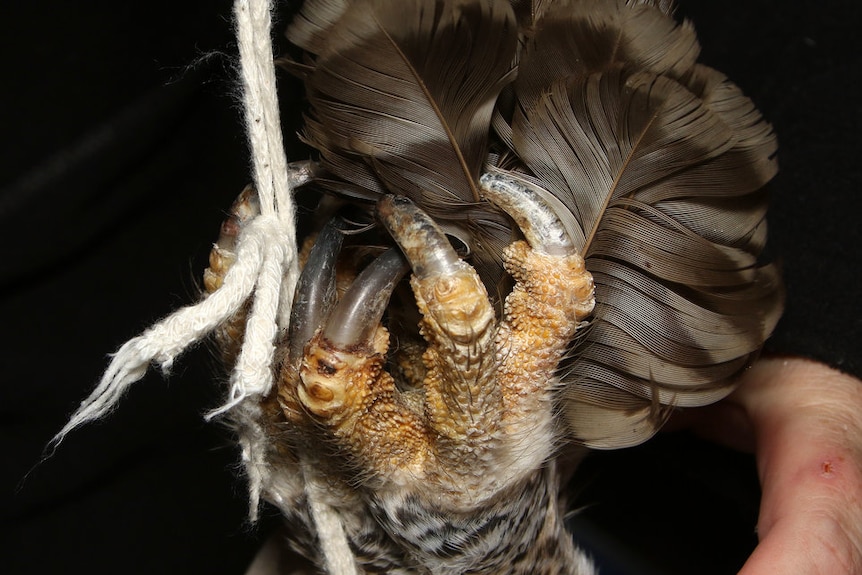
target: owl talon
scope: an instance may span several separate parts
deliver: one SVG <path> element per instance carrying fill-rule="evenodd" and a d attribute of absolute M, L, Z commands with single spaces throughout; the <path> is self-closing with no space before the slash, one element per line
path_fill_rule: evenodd
<path fill-rule="evenodd" d="M 324 321 L 336 299 L 336 263 L 342 247 L 344 235 L 341 230 L 343 223 L 339 218 L 333 218 L 323 227 L 310 251 L 295 289 L 290 321 L 288 362 L 294 366 L 298 365 L 306 345 Z"/>
<path fill-rule="evenodd" d="M 483 196 L 506 212 L 515 220 L 531 247 L 538 252 L 555 256 L 564 256 L 577 253 L 569 234 L 553 208 L 545 201 L 553 196 L 536 185 L 509 172 L 489 171 L 481 176 L 479 183 Z"/>
<path fill-rule="evenodd" d="M 365 452 L 361 445 L 366 437 L 361 430 L 367 426 L 379 428 L 392 427 L 392 421 L 380 423 L 381 413 L 376 410 L 398 411 L 399 407 L 393 401 L 395 388 L 391 377 L 381 371 L 388 345 L 388 333 L 380 325 L 392 292 L 409 267 L 398 249 L 390 249 L 378 257 L 359 274 L 347 291 L 332 309 L 322 327 L 304 348 L 296 390 L 298 399 L 310 413 L 317 417 L 344 440 L 345 446 L 373 468 L 381 455 L 391 460 L 386 454 Z M 395 435 L 399 433 L 396 429 L 389 429 L 386 435 Z M 316 275 L 313 269 L 309 277 Z"/>
<path fill-rule="evenodd" d="M 369 345 L 387 307 L 394 288 L 409 268 L 405 259 L 397 249 L 389 249 L 364 269 L 332 311 L 323 331 L 323 337 L 338 348 L 347 349 Z"/>
<path fill-rule="evenodd" d="M 405 197 L 386 196 L 378 203 L 377 212 L 380 219 L 409 261 L 413 272 L 412 287 L 425 323 L 429 324 L 430 330 L 443 333 L 454 342 L 461 344 L 472 344 L 484 334 L 491 331 L 494 323 L 494 313 L 484 286 L 475 270 L 468 264 L 460 259 L 444 234 L 430 217 Z"/>
<path fill-rule="evenodd" d="M 203 272 L 203 286 L 206 293 L 211 294 L 220 289 L 228 272 L 237 260 L 237 246 L 239 237 L 243 229 L 260 214 L 260 204 L 257 192 L 252 185 L 247 185 L 232 203 L 226 219 L 222 222 L 217 240 L 213 245 L 209 255 L 209 265 Z M 240 310 L 215 330 L 213 336 L 221 355 L 222 362 L 227 366 L 233 366 L 243 344 L 244 333 L 249 307 L 243 306 Z"/>
<path fill-rule="evenodd" d="M 310 249 L 295 294 L 286 360 L 282 364 L 271 430 L 293 430 L 278 440 L 280 451 L 299 454 L 334 482 L 339 493 L 368 499 L 356 517 L 375 515 L 370 530 L 394 552 L 424 558 L 423 541 L 404 534 L 402 522 L 445 521 L 453 512 L 480 519 L 473 527 L 498 520 L 494 497 L 526 497 L 545 507 L 536 524 L 523 529 L 547 529 L 557 538 L 559 526 L 555 502 L 545 496 L 539 479 L 553 434 L 551 397 L 555 367 L 584 314 L 592 308 L 592 282 L 558 218 L 543 203 L 540 192 L 523 187 L 511 192 L 491 190 L 485 195 L 519 221 L 529 242 L 514 242 L 504 253 L 504 264 L 517 283 L 498 322 L 484 286 L 474 268 L 461 259 L 432 219 L 408 199 L 389 196 L 378 202 L 378 218 L 401 249 L 388 249 L 357 276 L 339 299 L 336 285 L 353 276 L 353 266 L 342 248 L 344 236 L 337 219 L 327 223 Z M 415 389 L 401 390 L 386 369 L 390 335 L 381 322 L 393 291 L 406 271 L 412 270 L 411 286 L 421 318 L 419 331 L 427 346 L 411 358 L 424 367 Z M 428 556 L 453 572 L 461 563 Z M 353 493 L 357 470 L 362 478 L 363 492 Z M 468 551 L 477 554 L 467 562 L 482 562 L 483 550 Z M 362 541 L 365 534 L 350 532 L 351 541 Z M 413 519 L 404 513 L 418 508 L 422 514 Z M 509 523 L 522 525 L 515 516 Z M 417 522 L 406 531 L 414 533 Z"/>
<path fill-rule="evenodd" d="M 424 279 L 453 272 L 462 265 L 461 260 L 444 235 L 430 217 L 421 210 L 408 198 L 389 195 L 382 198 L 377 205 L 377 216 L 395 240 L 410 262 L 413 274 L 419 278 Z"/>

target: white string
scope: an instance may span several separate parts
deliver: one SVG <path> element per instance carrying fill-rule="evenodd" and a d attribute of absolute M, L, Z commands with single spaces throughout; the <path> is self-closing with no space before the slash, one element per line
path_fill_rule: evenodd
<path fill-rule="evenodd" d="M 270 32 L 269 2 L 265 0 L 237 0 L 235 10 L 247 127 L 255 182 L 261 205 L 261 214 L 245 227 L 238 238 L 237 259 L 226 275 L 222 287 L 198 304 L 181 309 L 126 343 L 118 350 L 98 385 L 52 441 L 56 445 L 74 428 L 104 416 L 114 407 L 131 384 L 142 378 L 151 362 L 156 362 L 166 371 L 177 356 L 232 316 L 254 292 L 254 300 L 241 353 L 233 375 L 229 400 L 223 407 L 214 411 L 212 415 L 222 414 L 246 400 L 268 393 L 272 385 L 273 344 L 279 328 L 286 330 L 292 296 L 298 273 L 293 201 L 281 133 Z"/>
<path fill-rule="evenodd" d="M 249 495 L 249 520 L 254 523 L 258 517 L 259 504 L 265 485 L 271 483 L 271 474 L 267 455 L 268 439 L 260 421 L 262 415 L 260 406 L 257 402 L 247 401 L 238 405 L 232 414 L 232 418 L 237 426 L 238 440 L 241 450 L 241 455 L 247 478 Z"/>
<path fill-rule="evenodd" d="M 269 0 L 235 0 L 234 11 L 239 52 L 246 126 L 252 161 L 252 172 L 261 207 L 261 214 L 242 228 L 238 240 L 236 261 L 226 274 L 221 288 L 196 305 L 182 308 L 123 345 L 113 357 L 99 384 L 52 441 L 56 447 L 73 428 L 108 415 L 131 385 L 143 377 L 151 363 L 156 362 L 167 372 L 178 355 L 235 314 L 249 298 L 253 298 L 242 347 L 231 379 L 229 397 L 225 404 L 207 415 L 207 420 L 231 411 L 237 424 L 243 460 L 249 480 L 250 516 L 255 520 L 261 494 L 271 483 L 272 474 L 267 461 L 268 439 L 260 424 L 260 399 L 271 391 L 273 383 L 274 344 L 279 331 L 287 328 L 298 271 L 294 208 L 290 178 L 282 140 L 271 38 L 271 8 Z M 311 480 L 306 486 L 315 526 L 322 543 L 325 564 L 332 573 L 355 573 L 355 564 L 340 518 L 335 510 L 321 499 L 319 482 Z M 312 478 L 312 472 L 302 474 Z"/>
<path fill-rule="evenodd" d="M 267 229 L 262 238 L 265 242 L 261 247 L 263 258 L 257 274 L 257 282 L 251 312 L 246 323 L 243 343 L 231 377 L 231 384 L 228 403 L 206 415 L 208 420 L 225 413 L 250 397 L 259 397 L 269 393 L 272 387 L 272 370 L 275 347 L 274 343 L 277 333 L 277 323 L 278 309 L 286 252 L 285 245 L 294 241 L 292 237 L 284 237 L 277 229 Z M 272 219 L 261 216 L 250 223 L 271 226 Z"/>
<path fill-rule="evenodd" d="M 271 38 L 271 8 L 269 0 L 236 0 L 234 7 L 242 79 L 247 136 L 252 154 L 254 178 L 261 205 L 261 216 L 275 215 L 285 231 L 295 232 L 295 212 L 286 158 L 284 151 L 276 89 L 276 81 Z M 278 324 L 282 327 L 288 326 L 294 288 L 299 274 L 295 243 L 291 242 L 292 252 L 283 274 L 284 282 L 281 292 L 281 301 L 278 311 Z"/>
<path fill-rule="evenodd" d="M 239 46 L 246 120 L 256 188 L 260 199 L 261 214 L 243 229 L 238 240 L 237 259 L 226 275 L 222 287 L 198 304 L 181 309 L 126 343 L 118 350 L 98 385 L 52 441 L 56 445 L 73 429 L 85 423 L 105 416 L 116 404 L 131 384 L 141 379 L 152 361 L 168 371 L 177 356 L 232 316 L 254 292 L 254 299 L 243 346 L 232 380 L 229 401 L 210 416 L 224 413 L 248 399 L 260 397 L 271 389 L 274 344 L 279 328 L 286 330 L 293 290 L 298 276 L 293 202 L 281 132 L 270 31 L 269 3 L 265 0 L 238 0 L 235 5 L 236 27 Z"/>
<path fill-rule="evenodd" d="M 236 313 L 251 294 L 262 262 L 263 249 L 261 234 L 254 231 L 260 226 L 253 220 L 238 241 L 236 262 L 228 271 L 220 289 L 196 305 L 182 308 L 127 342 L 112 356 L 112 360 L 97 386 L 52 441 L 56 446 L 74 428 L 107 415 L 131 385 L 143 377 L 151 362 L 156 362 L 165 371 L 169 370 L 178 355 Z"/>
<path fill-rule="evenodd" d="M 261 202 L 261 212 L 263 216 L 274 214 L 289 227 L 295 228 L 292 199 L 287 174 L 287 163 L 283 148 L 279 109 L 277 105 L 275 72 L 273 62 L 273 50 L 270 36 L 271 30 L 270 3 L 266 0 L 237 0 L 234 8 L 242 78 L 247 132 L 251 148 L 255 183 Z"/>
<path fill-rule="evenodd" d="M 274 212 L 286 229 L 295 230 L 294 212 L 288 179 L 287 165 L 283 150 L 279 114 L 275 92 L 275 78 L 271 40 L 270 6 L 266 0 L 236 0 L 235 10 L 245 101 L 247 131 L 253 154 L 255 178 L 261 202 L 261 217 L 265 218 Z M 252 316 L 248 321 L 245 338 L 232 383 L 230 402 L 210 415 L 226 411 L 256 395 L 268 392 L 271 385 L 272 342 L 275 335 L 269 324 L 256 322 L 257 307 L 266 308 L 260 315 L 279 314 L 282 326 L 287 326 L 292 295 L 299 274 L 295 243 L 287 267 L 272 269 L 267 264 L 281 259 L 276 252 L 267 255 L 258 285 Z M 347 575 L 356 573 L 355 561 L 340 519 L 336 511 L 320 498 L 318 482 L 311 480 L 311 473 L 304 473 L 312 517 L 322 545 L 325 565 L 330 574 Z M 252 420 L 247 433 L 239 435 L 249 482 L 253 519 L 257 512 L 257 503 L 263 484 L 269 480 L 265 460 L 266 440 Z M 288 275 L 284 285 L 279 285 L 286 271 Z M 278 304 L 279 290 L 283 294 L 280 308 Z"/>
<path fill-rule="evenodd" d="M 339 515 L 335 509 L 324 501 L 327 488 L 326 483 L 320 479 L 318 473 L 306 462 L 301 463 L 306 495 L 311 515 L 316 527 L 324 558 L 324 564 L 327 572 L 334 575 L 358 575 L 357 566 Z"/>

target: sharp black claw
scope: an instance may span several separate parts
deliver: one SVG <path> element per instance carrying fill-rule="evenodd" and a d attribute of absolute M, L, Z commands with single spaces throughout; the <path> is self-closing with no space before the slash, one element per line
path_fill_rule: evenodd
<path fill-rule="evenodd" d="M 348 349 L 358 345 L 370 343 L 387 307 L 392 292 L 397 284 L 409 269 L 409 265 L 399 250 L 393 248 L 386 251 L 365 268 L 354 281 L 349 289 L 331 312 L 323 332 L 323 337 L 337 348 Z"/>
<path fill-rule="evenodd" d="M 305 346 L 325 320 L 336 298 L 336 261 L 341 250 L 344 236 L 342 232 L 344 225 L 339 217 L 333 217 L 322 229 L 310 253 L 297 283 L 291 313 L 289 333 L 289 361 L 295 366 L 303 355 Z"/>

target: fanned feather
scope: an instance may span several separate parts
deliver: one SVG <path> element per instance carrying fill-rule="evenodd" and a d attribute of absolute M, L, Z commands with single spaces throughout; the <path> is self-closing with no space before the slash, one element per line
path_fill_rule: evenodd
<path fill-rule="evenodd" d="M 597 306 L 590 326 L 579 336 L 560 371 L 560 407 L 575 440 L 600 449 L 638 444 L 656 432 L 672 406 L 694 406 L 714 402 L 732 391 L 734 376 L 748 364 L 773 329 L 781 310 L 781 283 L 775 268 L 758 260 L 765 241 L 766 184 L 777 172 L 775 135 L 748 98 L 723 75 L 697 62 L 699 47 L 692 25 L 674 21 L 670 0 L 469 0 L 308 0 L 287 35 L 308 53 L 303 72 L 311 105 L 303 138 L 318 150 L 327 175 L 317 184 L 351 199 L 372 203 L 384 192 L 410 196 L 447 231 L 472 248 L 473 260 L 493 295 L 500 277 L 499 254 L 515 233 L 509 220 L 477 195 L 476 180 L 488 157 L 498 170 L 510 170 L 542 187 L 547 204 L 557 212 L 585 259 L 596 283 Z"/>
<path fill-rule="evenodd" d="M 648 3 L 639 3 L 627 7 L 625 0 L 570 0 L 547 3 L 528 35 L 527 44 L 521 63 L 517 85 L 518 97 L 523 106 L 533 102 L 557 79 L 568 77 L 584 78 L 588 74 L 622 66 L 666 75 L 681 80 L 691 72 L 699 53 L 699 47 L 693 28 L 687 23 L 679 24 Z"/>
<path fill-rule="evenodd" d="M 490 120 L 499 91 L 514 78 L 513 63 L 517 42 L 517 29 L 510 6 L 504 1 L 423 0 L 406 5 L 398 0 L 362 0 L 352 3 L 328 30 L 323 44 L 315 43 L 314 68 L 306 82 L 312 109 L 306 133 L 307 140 L 321 152 L 323 166 L 334 176 L 370 191 L 370 197 L 385 191 L 410 197 L 475 252 L 487 279 L 491 270 L 499 270 L 498 250 L 512 238 L 506 217 L 480 202 L 477 186 L 478 176 L 487 156 Z"/>
<path fill-rule="evenodd" d="M 294 18 L 286 31 L 286 36 L 297 46 L 310 53 L 317 53 L 324 49 L 330 31 L 347 10 L 351 0 L 305 0 L 300 10 Z"/>
<path fill-rule="evenodd" d="M 513 149 L 536 179 L 567 209 L 559 214 L 577 245 L 581 248 L 596 282 L 597 307 L 590 331 L 578 343 L 561 379 L 563 406 L 574 436 L 595 448 L 612 448 L 638 443 L 652 435 L 662 422 L 661 405 L 700 405 L 720 399 L 732 389 L 732 377 L 744 367 L 774 327 L 781 310 L 780 284 L 773 269 L 757 263 L 763 243 L 765 199 L 762 188 L 776 172 L 774 135 L 751 103 L 723 76 L 695 62 L 698 50 L 691 27 L 677 25 L 658 9 L 649 5 L 626 6 L 621 1 L 564 3 L 578 8 L 567 14 L 561 3 L 546 11 L 547 22 L 540 21 L 521 61 L 521 75 L 516 86 L 517 106 L 511 124 Z M 552 66 L 530 68 L 531 62 L 552 62 L 551 54 L 576 51 L 576 64 L 564 66 L 566 74 L 555 76 Z M 644 23 L 662 21 L 657 35 L 643 32 Z M 572 27 L 579 32 L 567 38 L 560 31 Z"/>

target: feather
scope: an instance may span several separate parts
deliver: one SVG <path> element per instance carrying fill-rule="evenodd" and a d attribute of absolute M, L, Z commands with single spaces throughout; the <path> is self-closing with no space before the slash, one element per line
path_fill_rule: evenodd
<path fill-rule="evenodd" d="M 543 199 L 559 216 L 595 278 L 597 304 L 590 326 L 575 341 L 559 373 L 560 410 L 575 440 L 599 449 L 634 445 L 653 435 L 673 406 L 702 406 L 725 396 L 774 328 L 782 308 L 781 282 L 775 267 L 759 261 L 765 241 L 766 183 L 777 173 L 775 135 L 752 103 L 727 77 L 697 62 L 700 50 L 693 26 L 673 20 L 673 4 L 666 0 L 465 0 L 308 0 L 288 35 L 308 53 L 303 73 L 311 106 L 303 138 L 319 152 L 326 174 L 317 185 L 350 199 L 371 204 L 384 193 L 405 194 L 470 249 L 472 260 L 492 295 L 501 291 L 500 251 L 518 234 L 510 220 L 478 196 L 476 182 L 481 169 L 509 170 L 543 188 Z"/>
<path fill-rule="evenodd" d="M 304 138 L 320 151 L 323 167 L 336 177 L 367 190 L 372 198 L 386 192 L 408 196 L 422 206 L 436 221 L 474 251 L 487 279 L 500 275 L 499 252 L 512 238 L 507 217 L 480 201 L 476 182 L 488 152 L 489 127 L 494 106 L 501 89 L 514 78 L 513 60 L 517 46 L 517 29 L 510 6 L 502 1 L 424 0 L 412 3 L 409 10 L 398 0 L 361 0 L 350 4 L 336 22 L 328 22 L 324 41 L 314 40 L 313 70 L 306 81 L 311 110 Z"/>
<path fill-rule="evenodd" d="M 520 23 L 523 28 L 530 28 L 535 22 L 543 17 L 548 9 L 556 5 L 563 4 L 566 6 L 566 10 L 573 10 L 570 2 L 558 0 L 510 0 Z M 672 0 L 626 0 L 626 4 L 631 6 L 641 4 L 650 6 L 656 8 L 665 14 L 671 16 L 673 15 L 674 8 Z"/>
<path fill-rule="evenodd" d="M 530 106 L 557 78 L 578 77 L 624 65 L 631 68 L 665 75 L 679 80 L 690 73 L 698 57 L 699 47 L 693 27 L 686 22 L 680 25 L 659 10 L 646 3 L 627 6 L 625 0 L 573 0 L 554 2 L 545 7 L 529 33 L 526 47 L 520 63 L 520 69 L 516 89 L 522 106 Z"/>
<path fill-rule="evenodd" d="M 292 43 L 309 53 L 317 53 L 325 48 L 330 31 L 344 14 L 350 4 L 350 0 L 305 0 L 298 12 L 287 28 L 286 35 Z"/>
<path fill-rule="evenodd" d="M 597 306 L 590 331 L 578 341 L 560 381 L 562 405 L 574 437 L 596 448 L 615 448 L 642 442 L 662 424 L 663 412 L 654 405 L 702 405 L 719 399 L 732 390 L 733 376 L 746 366 L 775 325 L 781 309 L 780 283 L 773 267 L 758 264 L 764 237 L 765 185 L 776 172 L 774 135 L 751 103 L 724 76 L 695 62 L 698 50 L 691 26 L 677 25 L 654 5 L 588 1 L 557 5 L 547 11 L 522 56 L 511 128 L 512 147 L 527 169 L 567 210 L 559 214 L 595 277 Z M 575 54 L 560 76 L 550 64 L 566 51 Z M 561 32 L 567 29 L 577 30 L 569 38 Z"/>

